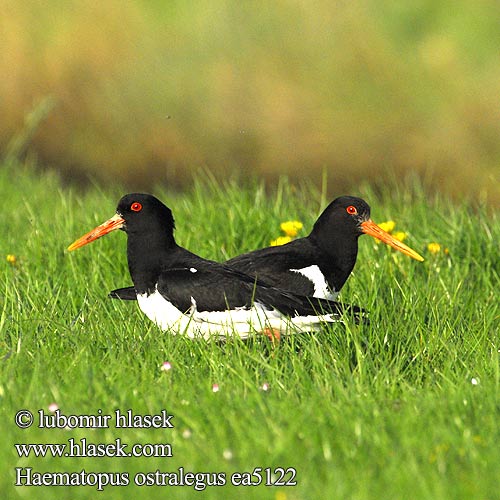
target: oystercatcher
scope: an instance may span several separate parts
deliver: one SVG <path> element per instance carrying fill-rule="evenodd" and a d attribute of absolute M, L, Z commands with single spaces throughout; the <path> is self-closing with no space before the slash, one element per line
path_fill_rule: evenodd
<path fill-rule="evenodd" d="M 335 199 L 321 214 L 309 235 L 280 246 L 264 248 L 237 256 L 227 261 L 225 265 L 260 279 L 273 286 L 299 294 L 334 300 L 349 276 L 356 262 L 358 250 L 358 237 L 364 234 L 371 235 L 407 255 L 419 261 L 425 260 L 419 254 L 383 230 L 370 219 L 370 206 L 362 199 L 350 196 L 344 196 Z M 121 288 L 111 292 L 110 297 L 125 300 L 135 300 L 134 288 Z"/>
<path fill-rule="evenodd" d="M 425 260 L 419 254 L 375 224 L 370 217 L 370 206 L 362 199 L 350 196 L 343 196 L 335 199 L 320 215 L 308 236 L 294 240 L 284 245 L 264 248 L 237 256 L 227 261 L 226 265 L 250 275 L 264 279 L 271 285 L 305 295 L 334 300 L 349 276 L 356 262 L 358 250 L 358 237 L 364 234 L 371 235 L 407 255 L 419 261 Z"/>
<path fill-rule="evenodd" d="M 67 250 L 74 250 L 116 229 L 123 229 L 128 235 L 127 247 L 128 267 L 134 286 L 134 292 L 142 311 L 162 329 L 192 337 L 202 336 L 208 338 L 213 336 L 224 337 L 236 334 L 243 338 L 256 331 L 278 337 L 282 334 L 318 330 L 324 322 L 338 322 L 346 308 L 356 316 L 361 310 L 355 306 L 345 307 L 336 302 L 295 294 L 275 288 L 258 279 L 222 264 L 204 259 L 176 244 L 173 233 L 175 226 L 171 210 L 152 195 L 135 193 L 126 195 L 120 200 L 114 216 L 74 242 Z"/>

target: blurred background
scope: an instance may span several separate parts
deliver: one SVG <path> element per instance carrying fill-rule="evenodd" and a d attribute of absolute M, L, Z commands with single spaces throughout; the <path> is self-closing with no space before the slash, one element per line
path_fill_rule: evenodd
<path fill-rule="evenodd" d="M 457 197 L 477 198 L 500 206 L 500 2 L 496 0 L 422 0 L 418 1 L 384 0 L 281 0 L 267 1 L 209 0 L 108 0 L 99 3 L 92 0 L 1 0 L 0 12 L 0 155 L 25 154 L 36 157 L 39 164 L 60 170 L 65 178 L 78 182 L 89 177 L 140 188 L 161 182 L 177 188 L 187 187 L 201 167 L 221 177 L 234 173 L 242 178 L 263 177 L 271 183 L 284 173 L 297 182 L 306 177 L 318 183 L 326 171 L 333 194 L 347 193 L 363 180 L 382 184 L 388 177 L 402 179 L 415 171 L 426 186 Z"/>

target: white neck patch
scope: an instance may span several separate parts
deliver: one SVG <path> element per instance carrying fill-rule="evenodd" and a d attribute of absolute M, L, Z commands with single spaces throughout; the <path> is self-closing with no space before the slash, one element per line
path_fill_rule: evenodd
<path fill-rule="evenodd" d="M 323 274 L 317 265 L 313 265 L 300 269 L 289 269 L 292 271 L 301 274 L 311 281 L 314 287 L 314 292 L 313 297 L 322 298 L 330 300 L 335 300 L 338 295 L 338 292 L 333 291 L 333 294 L 327 283 Z"/>

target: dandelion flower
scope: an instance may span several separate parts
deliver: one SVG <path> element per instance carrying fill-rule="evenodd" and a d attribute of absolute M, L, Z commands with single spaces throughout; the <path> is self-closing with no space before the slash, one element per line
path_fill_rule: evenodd
<path fill-rule="evenodd" d="M 391 234 L 396 239 L 402 242 L 403 241 L 407 238 L 407 233 L 406 233 L 402 231 L 397 231 Z"/>
<path fill-rule="evenodd" d="M 377 225 L 383 230 L 389 233 L 391 233 L 394 229 L 396 225 L 395 221 L 389 220 L 391 221 L 382 222 L 378 224 Z"/>
<path fill-rule="evenodd" d="M 293 239 L 289 236 L 281 236 L 276 239 L 271 241 L 270 244 L 272 246 L 278 246 L 283 245 L 290 242 Z"/>
<path fill-rule="evenodd" d="M 7 262 L 12 265 L 15 265 L 17 262 L 17 258 L 16 256 L 12 254 L 8 254 L 6 257 Z"/>
<path fill-rule="evenodd" d="M 427 245 L 427 247 L 428 251 L 433 254 L 436 254 L 440 252 L 441 250 L 441 246 L 440 244 L 435 242 L 432 242 Z"/>
<path fill-rule="evenodd" d="M 300 221 L 292 220 L 294 221 L 286 221 L 281 223 L 280 225 L 280 229 L 288 236 L 292 238 L 296 237 L 299 231 L 302 229 L 303 225 Z"/>

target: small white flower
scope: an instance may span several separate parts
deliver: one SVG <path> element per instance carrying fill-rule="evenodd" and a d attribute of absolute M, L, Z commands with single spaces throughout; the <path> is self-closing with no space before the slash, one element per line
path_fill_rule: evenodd
<path fill-rule="evenodd" d="M 162 371 L 167 371 L 171 370 L 172 366 L 170 362 L 166 361 L 162 363 L 161 370 Z"/>
<path fill-rule="evenodd" d="M 261 389 L 266 392 L 270 389 L 270 386 L 268 382 L 264 382 L 262 385 Z"/>
<path fill-rule="evenodd" d="M 223 451 L 223 458 L 226 460 L 231 460 L 233 458 L 233 454 L 231 450 L 227 449 Z"/>
<path fill-rule="evenodd" d="M 49 404 L 48 409 L 50 412 L 54 412 L 59 409 L 59 407 L 56 402 Z"/>
<path fill-rule="evenodd" d="M 190 438 L 192 434 L 191 430 L 186 428 L 187 429 L 184 429 L 182 433 L 182 437 L 185 439 L 189 439 Z"/>
<path fill-rule="evenodd" d="M 471 379 L 471 384 L 474 385 L 478 385 L 479 383 L 479 379 L 478 379 L 474 377 L 472 378 Z"/>
<path fill-rule="evenodd" d="M 216 383 L 215 382 L 212 386 L 212 390 L 214 393 L 219 392 L 219 385 Z"/>

